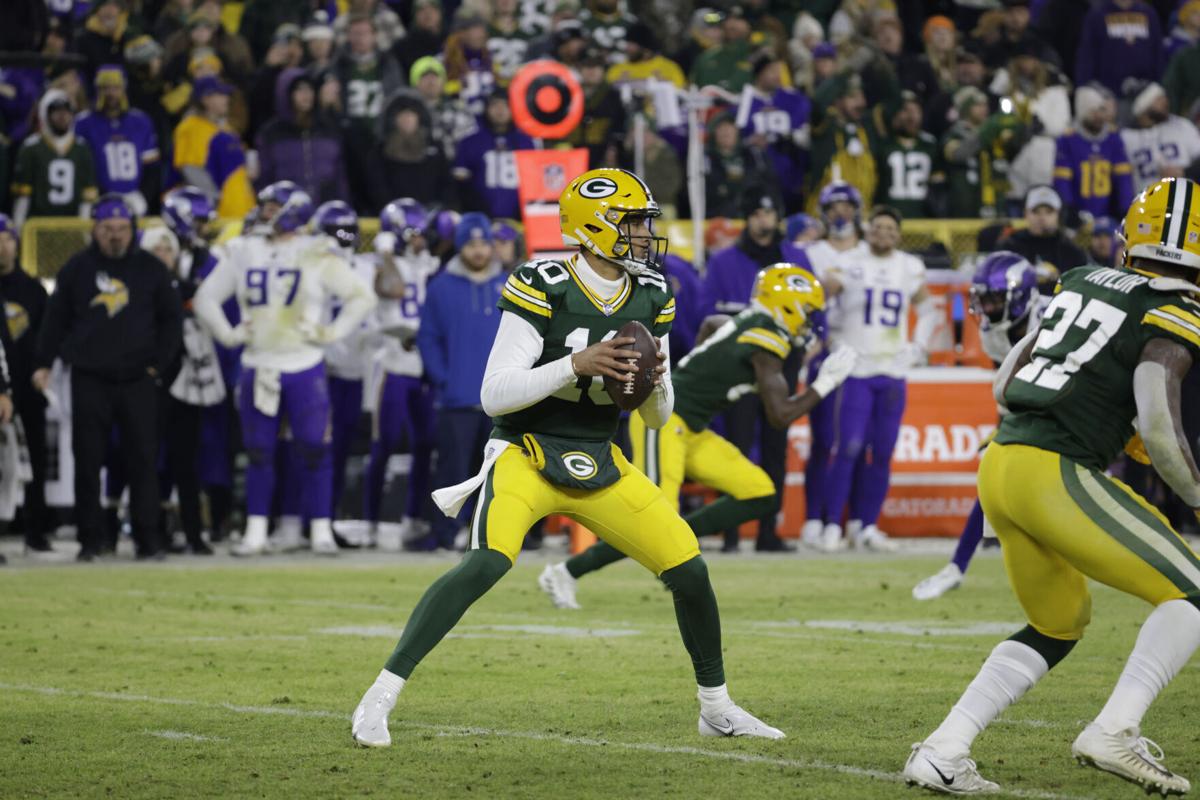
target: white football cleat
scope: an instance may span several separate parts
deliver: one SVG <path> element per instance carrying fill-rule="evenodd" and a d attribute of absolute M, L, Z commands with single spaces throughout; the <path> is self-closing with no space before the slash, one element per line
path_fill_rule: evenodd
<path fill-rule="evenodd" d="M 824 526 L 817 548 L 820 552 L 831 553 L 838 552 L 843 548 L 842 529 L 840 525 L 832 524 Z"/>
<path fill-rule="evenodd" d="M 964 574 L 955 563 L 949 563 L 938 572 L 918 583 L 912 590 L 912 597 L 917 600 L 928 600 L 935 599 L 960 586 L 963 582 Z"/>
<path fill-rule="evenodd" d="M 377 550 L 389 552 L 399 552 L 403 543 L 401 525 L 390 523 L 372 525 L 372 536 Z"/>
<path fill-rule="evenodd" d="M 898 544 L 884 533 L 875 525 L 867 525 L 853 539 L 856 548 L 862 550 L 869 550 L 879 552 L 897 552 Z"/>
<path fill-rule="evenodd" d="M 565 563 L 547 565 L 539 576 L 538 581 L 539 588 L 548 595 L 556 608 L 563 609 L 577 610 L 581 608 L 576 599 L 576 593 L 577 581 L 566 569 Z"/>
<path fill-rule="evenodd" d="M 268 544 L 266 538 L 262 536 L 255 536 L 248 530 L 243 536 L 240 542 L 233 545 L 230 549 L 230 554 L 236 557 L 248 557 L 261 555 L 266 553 L 268 549 Z"/>
<path fill-rule="evenodd" d="M 930 746 L 916 742 L 902 772 L 908 785 L 916 785 L 938 792 L 960 795 L 993 793 L 999 791 L 999 785 L 981 777 L 974 761 L 965 755 L 955 758 L 942 758 Z"/>
<path fill-rule="evenodd" d="M 286 553 L 305 549 L 308 544 L 304 539 L 303 535 L 301 518 L 293 516 L 284 516 L 280 518 L 278 526 L 271 536 L 270 543 L 271 550 L 276 553 Z"/>
<path fill-rule="evenodd" d="M 812 519 L 805 522 L 802 527 L 801 534 L 801 543 L 808 547 L 819 549 L 823 531 L 825 526 L 821 520 L 817 519 Z"/>
<path fill-rule="evenodd" d="M 1072 745 L 1072 754 L 1082 766 L 1091 766 L 1110 773 L 1141 786 L 1148 793 L 1159 792 L 1164 797 L 1174 794 L 1182 795 L 1190 791 L 1190 783 L 1186 778 L 1173 773 L 1161 764 L 1163 752 L 1157 744 L 1150 740 L 1140 736 L 1140 730 L 1136 727 L 1112 733 L 1105 731 L 1094 721 L 1081 732 Z"/>
<path fill-rule="evenodd" d="M 397 702 L 397 694 L 376 682 L 368 689 L 354 712 L 352 719 L 352 736 L 358 744 L 367 747 L 387 747 L 391 745 L 391 739 L 388 727 L 388 717 Z"/>
<path fill-rule="evenodd" d="M 313 535 L 311 539 L 311 550 L 314 554 L 324 556 L 337 556 L 341 550 L 331 534 L 326 536 Z"/>
<path fill-rule="evenodd" d="M 698 728 L 700 735 L 713 737 L 734 736 L 746 736 L 773 739 L 781 739 L 786 737 L 782 731 L 763 722 L 738 706 L 732 705 L 720 712 L 707 713 L 702 710 L 699 717 Z"/>

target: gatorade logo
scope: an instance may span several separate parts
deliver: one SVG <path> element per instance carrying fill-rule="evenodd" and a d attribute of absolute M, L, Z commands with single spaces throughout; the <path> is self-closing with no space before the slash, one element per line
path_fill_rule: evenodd
<path fill-rule="evenodd" d="M 614 195 L 618 188 L 616 183 L 612 179 L 605 177 L 596 177 L 589 180 L 580 185 L 578 191 L 581 196 L 590 199 L 600 199 Z"/>
<path fill-rule="evenodd" d="M 574 477 L 580 480 L 587 480 L 595 476 L 598 471 L 598 466 L 594 459 L 586 453 L 578 451 L 574 451 L 563 454 L 562 461 L 569 473 Z"/>

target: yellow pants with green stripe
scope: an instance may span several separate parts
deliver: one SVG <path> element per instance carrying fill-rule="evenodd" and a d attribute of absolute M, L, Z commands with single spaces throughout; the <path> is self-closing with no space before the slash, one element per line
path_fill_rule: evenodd
<path fill-rule="evenodd" d="M 633 454 L 633 464 L 659 486 L 663 494 L 671 504 L 677 507 L 680 490 L 685 479 L 690 479 L 739 500 L 773 496 L 776 490 L 773 482 L 767 473 L 743 454 L 735 445 L 709 429 L 694 433 L 679 416 L 674 413 L 660 430 L 649 428 L 637 413 L 630 415 L 629 430 Z"/>
<path fill-rule="evenodd" d="M 1032 626 L 1045 636 L 1067 640 L 1079 640 L 1090 619 L 1091 603 L 1086 577 L 1158 605 L 1171 599 L 1200 598 L 1200 559 L 1171 527 L 1161 513 L 1122 482 L 1052 452 L 1029 446 L 992 443 L 985 452 L 978 473 L 979 497 L 986 516 L 1000 539 L 1009 581 Z"/>
<path fill-rule="evenodd" d="M 696 538 L 678 513 L 675 503 L 668 503 L 658 487 L 626 460 L 617 447 L 613 446 L 613 458 L 621 476 L 617 482 L 603 489 L 587 491 L 560 487 L 546 480 L 519 446 L 510 446 L 495 462 L 481 491 L 471 523 L 470 548 L 498 550 L 515 563 L 525 536 L 534 523 L 550 514 L 563 514 L 585 526 L 601 539 L 658 575 L 701 554 Z"/>

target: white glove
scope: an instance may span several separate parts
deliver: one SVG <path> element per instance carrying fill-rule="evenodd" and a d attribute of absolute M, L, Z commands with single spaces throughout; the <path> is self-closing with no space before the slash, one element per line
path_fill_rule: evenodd
<path fill-rule="evenodd" d="M 928 355 L 924 348 L 915 342 L 908 342 L 901 350 L 898 359 L 899 364 L 904 367 L 911 367 L 922 366 L 926 364 L 928 360 Z"/>
<path fill-rule="evenodd" d="M 382 231 L 376 235 L 373 241 L 373 249 L 378 255 L 394 254 L 397 241 L 396 235 L 390 232 Z"/>
<path fill-rule="evenodd" d="M 857 351 L 850 347 L 843 347 L 834 351 L 822 364 L 810 387 L 823 398 L 827 397 L 842 384 L 850 374 L 856 364 L 858 357 Z"/>
<path fill-rule="evenodd" d="M 244 345 L 249 342 L 251 335 L 250 327 L 247 321 L 243 321 L 236 326 L 230 329 L 230 334 L 221 339 L 220 343 L 227 348 L 234 348 Z"/>
<path fill-rule="evenodd" d="M 302 321 L 298 326 L 299 331 L 306 341 L 313 345 L 324 346 L 332 343 L 338 338 L 334 334 L 332 327 L 307 321 Z"/>

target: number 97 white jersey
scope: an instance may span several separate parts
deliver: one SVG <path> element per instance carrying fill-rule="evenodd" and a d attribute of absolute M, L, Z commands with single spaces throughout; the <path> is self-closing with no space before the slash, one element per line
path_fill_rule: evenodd
<path fill-rule="evenodd" d="M 909 338 L 909 315 L 911 300 L 925 284 L 925 270 L 923 262 L 913 255 L 897 250 L 884 257 L 873 256 L 868 250 L 859 257 L 839 265 L 838 276 L 844 286 L 839 297 L 840 318 L 838 327 L 830 332 L 831 347 L 851 346 L 860 354 L 852 374 L 854 378 L 880 375 L 902 378 L 910 365 L 905 353 Z"/>
<path fill-rule="evenodd" d="M 243 353 L 243 363 L 249 367 L 263 367 L 292 372 L 312 368 L 324 359 L 324 349 L 311 341 L 321 323 L 329 295 L 347 297 L 369 291 L 328 238 L 302 235 L 279 240 L 254 235 L 235 238 L 216 250 L 218 266 L 204 283 L 222 300 L 234 294 L 240 306 L 243 322 L 249 329 L 249 339 Z"/>

